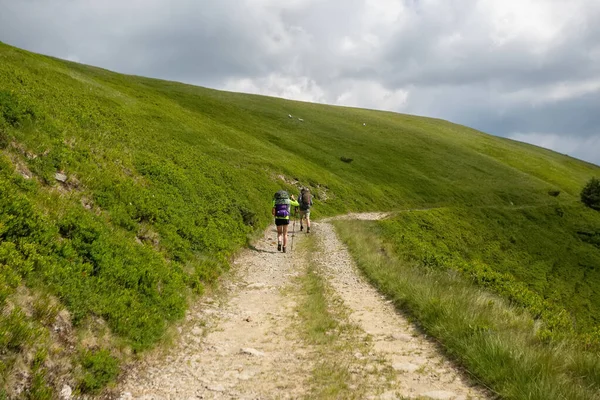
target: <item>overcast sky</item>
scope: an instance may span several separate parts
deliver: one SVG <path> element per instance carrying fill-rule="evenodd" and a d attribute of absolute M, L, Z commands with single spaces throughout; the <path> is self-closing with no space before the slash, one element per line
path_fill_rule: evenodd
<path fill-rule="evenodd" d="M 490 133 L 536 144 L 600 165 L 600 0 L 61 0 L 0 0 L 0 40 L 22 48 L 127 73 L 174 80 L 220 89 L 257 93 L 308 101 L 381 109 L 448 119 Z"/>

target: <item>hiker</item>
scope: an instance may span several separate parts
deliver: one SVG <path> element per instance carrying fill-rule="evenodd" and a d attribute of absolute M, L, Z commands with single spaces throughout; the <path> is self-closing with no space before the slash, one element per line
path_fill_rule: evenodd
<path fill-rule="evenodd" d="M 299 206 L 300 226 L 300 230 L 303 231 L 303 220 L 306 219 L 307 230 L 306 231 L 308 234 L 310 231 L 310 207 L 313 205 L 312 196 L 308 187 L 304 187 L 301 191 L 298 198 Z"/>
<path fill-rule="evenodd" d="M 281 190 L 276 192 L 274 196 L 272 210 L 272 214 L 275 218 L 275 224 L 277 228 L 278 240 L 278 251 L 286 252 L 287 240 L 287 233 L 291 211 L 291 206 L 298 207 L 299 203 L 295 199 L 293 195 L 290 197 L 287 191 Z"/>

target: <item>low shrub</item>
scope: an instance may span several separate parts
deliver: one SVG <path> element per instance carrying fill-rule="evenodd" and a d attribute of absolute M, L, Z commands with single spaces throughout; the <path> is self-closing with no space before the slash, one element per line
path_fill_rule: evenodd
<path fill-rule="evenodd" d="M 591 178 L 586 184 L 582 190 L 580 196 L 581 200 L 586 206 L 598 211 L 600 211 L 600 179 L 596 178 Z"/>
<path fill-rule="evenodd" d="M 79 383 L 79 389 L 84 393 L 97 393 L 109 383 L 115 380 L 119 372 L 119 361 L 107 350 L 98 350 L 94 351 L 88 350 L 83 353 L 81 357 L 81 364 L 84 371 Z"/>

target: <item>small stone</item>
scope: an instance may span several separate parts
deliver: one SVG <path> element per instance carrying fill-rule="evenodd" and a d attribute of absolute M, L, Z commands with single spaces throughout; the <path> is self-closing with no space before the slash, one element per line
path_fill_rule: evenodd
<path fill-rule="evenodd" d="M 252 283 L 247 286 L 247 289 L 261 289 L 266 287 L 267 286 L 263 283 Z"/>
<path fill-rule="evenodd" d="M 383 400 L 397 400 L 401 398 L 399 397 L 398 397 L 394 391 L 389 391 L 382 393 L 378 398 L 378 399 Z"/>
<path fill-rule="evenodd" d="M 369 373 L 372 373 L 376 371 L 376 367 L 374 365 L 370 364 L 366 366 L 365 367 L 365 371 Z"/>
<path fill-rule="evenodd" d="M 392 365 L 392 368 L 397 371 L 403 372 L 407 372 L 411 373 L 416 371 L 419 367 L 420 366 L 410 363 L 396 363 Z"/>
<path fill-rule="evenodd" d="M 446 391 L 433 391 L 421 394 L 421 396 L 427 399 L 436 400 L 452 400 L 456 398 L 457 396 L 455 393 Z"/>
<path fill-rule="evenodd" d="M 222 385 L 213 385 L 211 386 L 207 386 L 207 389 L 211 391 L 218 392 L 223 392 L 226 390 L 224 386 Z"/>
<path fill-rule="evenodd" d="M 391 339 L 401 341 L 408 342 L 413 340 L 413 338 L 411 335 L 399 333 L 395 333 L 391 335 Z"/>
<path fill-rule="evenodd" d="M 70 400 L 72 397 L 72 389 L 70 386 L 66 385 L 64 385 L 61 390 L 60 395 L 60 399 L 63 400 Z"/>
<path fill-rule="evenodd" d="M 246 381 L 250 380 L 252 377 L 254 375 L 248 372 L 244 371 L 240 373 L 238 377 L 239 380 Z"/>
<path fill-rule="evenodd" d="M 202 334 L 202 329 L 198 327 L 194 327 L 192 330 L 192 334 L 197 336 Z"/>
<path fill-rule="evenodd" d="M 258 357 L 262 357 L 266 354 L 262 352 L 252 348 L 242 348 L 241 351 L 241 353 L 250 355 Z"/>
<path fill-rule="evenodd" d="M 58 181 L 63 182 L 63 183 L 67 181 L 67 175 L 66 175 L 62 173 L 56 173 L 55 175 L 55 179 Z"/>

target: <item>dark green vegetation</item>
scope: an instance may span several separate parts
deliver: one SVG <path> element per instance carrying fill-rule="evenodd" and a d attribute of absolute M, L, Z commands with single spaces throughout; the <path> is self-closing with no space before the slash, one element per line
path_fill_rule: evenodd
<path fill-rule="evenodd" d="M 600 179 L 594 177 L 589 180 L 586 184 L 582 190 L 581 195 L 581 201 L 587 206 L 600 212 Z"/>
<path fill-rule="evenodd" d="M 73 385 L 82 391 L 95 391 L 113 378 L 116 366 L 130 351 L 139 352 L 159 342 L 171 324 L 183 316 L 189 299 L 217 278 L 228 265 L 229 257 L 270 222 L 270 196 L 281 187 L 296 192 L 299 185 L 310 186 L 315 197 L 314 217 L 356 211 L 436 207 L 480 209 L 463 223 L 468 230 L 498 219 L 484 233 L 502 245 L 514 235 L 515 256 L 496 261 L 501 251 L 455 248 L 451 238 L 447 245 L 455 260 L 468 259 L 471 251 L 495 272 L 509 274 L 531 292 L 546 298 L 573 316 L 576 330 L 597 323 L 598 299 L 587 279 L 596 277 L 599 227 L 597 213 L 579 203 L 580 190 L 591 177 L 600 175 L 599 167 L 546 150 L 490 136 L 443 121 L 390 113 L 311 104 L 211 90 L 176 83 L 123 75 L 38 55 L 0 44 L 0 298 L 4 307 L 0 319 L 0 387 L 17 388 L 21 368 L 31 371 L 27 385 L 40 398 L 65 374 L 74 377 Z M 522 231 L 513 233 L 498 222 L 507 215 L 511 224 L 523 220 Z M 577 255 L 561 257 L 549 265 L 551 257 L 534 253 L 557 254 L 563 250 Z M 531 276 L 526 261 L 551 278 Z M 529 244 L 531 226 L 544 234 Z M 454 210 L 442 223 L 466 213 Z M 421 243 L 445 238 L 410 238 Z M 428 249 L 436 258 L 447 254 Z"/>
<path fill-rule="evenodd" d="M 397 307 L 413 317 L 420 327 L 439 342 L 450 356 L 467 368 L 474 380 L 486 386 L 501 398 L 525 400 L 570 399 L 598 399 L 600 395 L 600 359 L 597 351 L 589 351 L 584 344 L 571 338 L 547 340 L 539 337 L 540 323 L 535 321 L 530 313 L 502 298 L 495 296 L 473 284 L 452 269 L 443 269 L 431 264 L 424 265 L 423 260 L 404 261 L 405 254 L 397 254 L 398 244 L 386 234 L 388 221 L 381 224 L 351 221 L 340 222 L 335 223 L 341 237 L 348 245 L 358 265 L 376 287 L 390 298 Z M 473 280 L 478 280 L 474 273 Z"/>

